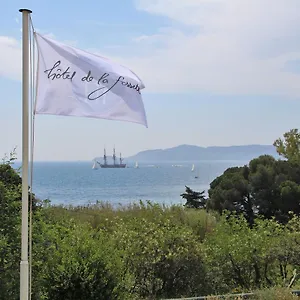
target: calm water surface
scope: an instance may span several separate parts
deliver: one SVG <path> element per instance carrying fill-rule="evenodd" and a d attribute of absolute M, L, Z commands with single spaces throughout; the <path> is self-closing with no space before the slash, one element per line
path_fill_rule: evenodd
<path fill-rule="evenodd" d="M 210 183 L 215 177 L 220 175 L 229 167 L 243 165 L 248 161 L 202 161 L 195 164 L 195 171 L 191 172 L 193 162 L 181 162 L 157 163 L 153 164 L 145 163 L 139 163 L 139 169 L 134 168 L 134 164 L 129 164 L 127 169 L 104 169 L 92 170 L 92 162 L 38 162 L 34 163 L 34 169 L 33 192 L 41 199 L 50 199 L 52 204 L 69 204 L 76 205 L 81 204 L 94 203 L 98 200 L 111 202 L 113 204 L 125 204 L 134 202 L 140 200 L 150 200 L 156 202 L 168 204 L 175 204 L 182 203 L 180 195 L 185 189 L 185 185 L 189 186 L 193 189 L 200 191 L 208 189 Z M 196 174 L 199 178 L 194 178 Z"/>

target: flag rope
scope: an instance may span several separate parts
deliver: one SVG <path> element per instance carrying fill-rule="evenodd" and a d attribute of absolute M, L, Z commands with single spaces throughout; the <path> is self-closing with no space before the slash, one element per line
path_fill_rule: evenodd
<path fill-rule="evenodd" d="M 32 222 L 33 210 L 32 212 L 33 204 L 33 163 L 34 159 L 35 125 L 35 117 L 34 113 L 35 101 L 35 60 L 36 56 L 35 55 L 34 32 L 35 32 L 31 16 L 30 17 L 30 23 L 31 27 L 30 36 L 30 199 L 29 204 L 30 202 L 29 213 L 29 300 L 31 300 L 32 292 L 32 226 L 33 226 Z"/>

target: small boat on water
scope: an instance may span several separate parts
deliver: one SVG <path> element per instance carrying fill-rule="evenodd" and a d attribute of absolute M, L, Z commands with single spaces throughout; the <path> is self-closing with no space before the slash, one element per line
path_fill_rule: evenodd
<path fill-rule="evenodd" d="M 95 159 L 92 167 L 93 170 L 97 170 L 98 168 L 98 164 L 99 164 Z"/>
<path fill-rule="evenodd" d="M 197 171 L 195 176 L 193 177 L 196 179 L 200 178 L 199 177 L 199 171 Z M 194 172 L 195 170 L 195 166 L 193 163 L 191 171 Z"/>
<path fill-rule="evenodd" d="M 138 162 L 135 163 L 135 168 L 139 168 Z"/>

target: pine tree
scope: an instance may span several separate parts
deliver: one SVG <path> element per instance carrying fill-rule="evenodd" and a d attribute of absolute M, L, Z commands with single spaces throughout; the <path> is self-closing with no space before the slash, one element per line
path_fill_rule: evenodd
<path fill-rule="evenodd" d="M 193 191 L 190 187 L 186 186 L 185 185 L 186 190 L 185 193 L 184 193 L 180 195 L 184 200 L 185 198 L 186 202 L 184 205 L 185 207 L 190 208 L 205 208 L 206 206 L 206 200 L 207 200 L 204 195 L 205 191 L 199 192 Z"/>

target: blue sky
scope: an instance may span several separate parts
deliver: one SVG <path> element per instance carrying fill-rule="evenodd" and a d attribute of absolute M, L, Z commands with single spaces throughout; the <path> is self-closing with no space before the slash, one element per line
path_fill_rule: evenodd
<path fill-rule="evenodd" d="M 299 128 L 300 94 L 300 0 L 273 1 L 269 0 L 151 0 L 71 1 L 14 1 L 4 3 L 4 13 L 0 20 L 0 81 L 1 99 L 0 122 L 1 132 L 0 155 L 8 152 L 15 146 L 21 156 L 21 49 L 21 15 L 18 8 L 30 8 L 33 12 L 32 17 L 36 30 L 43 34 L 47 34 L 62 42 L 109 57 L 131 68 L 142 78 L 146 86 L 143 93 L 149 128 L 130 123 L 92 119 L 37 115 L 36 120 L 35 160 L 89 160 L 102 154 L 104 144 L 110 150 L 114 145 L 126 156 L 147 149 L 172 147 L 181 144 L 193 144 L 202 146 L 256 144 L 270 144 L 290 128 Z"/>

